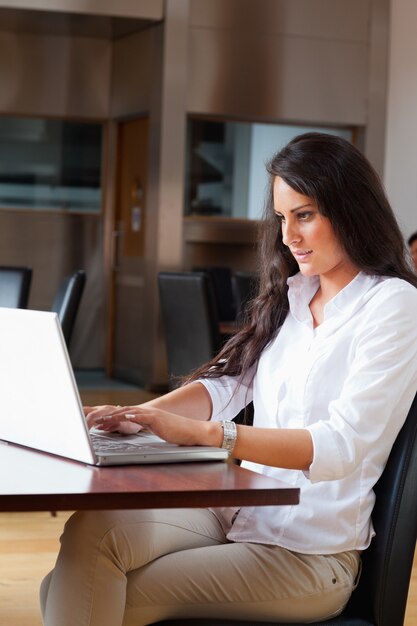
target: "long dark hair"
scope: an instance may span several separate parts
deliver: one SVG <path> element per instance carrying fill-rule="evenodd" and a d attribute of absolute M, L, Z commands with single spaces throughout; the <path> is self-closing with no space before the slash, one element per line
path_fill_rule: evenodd
<path fill-rule="evenodd" d="M 298 265 L 287 247 L 282 241 L 281 226 L 274 213 L 273 196 L 273 184 L 275 177 L 279 176 L 294 190 L 314 200 L 321 214 L 329 219 L 337 237 L 353 263 L 366 274 L 402 278 L 417 287 L 417 278 L 408 264 L 405 243 L 379 177 L 363 154 L 349 142 L 339 137 L 322 133 L 307 133 L 296 137 L 274 156 L 267 166 L 269 184 L 264 215 L 260 227 L 258 266 L 260 280 L 258 294 L 249 307 L 246 323 L 226 344 L 217 356 L 195 372 L 188 380 L 194 380 L 199 377 L 215 378 L 225 375 L 237 376 L 242 380 L 250 368 L 256 364 L 263 350 L 277 334 L 288 313 L 287 278 L 298 272 Z"/>

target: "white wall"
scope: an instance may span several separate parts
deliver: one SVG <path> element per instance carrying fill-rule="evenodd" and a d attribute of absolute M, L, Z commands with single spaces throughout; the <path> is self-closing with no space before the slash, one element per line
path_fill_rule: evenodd
<path fill-rule="evenodd" d="M 388 102 L 385 167 L 384 180 L 388 194 L 406 238 L 417 229 L 417 39 L 416 35 L 417 15 L 417 2 L 413 0 L 394 0 L 391 5 Z"/>

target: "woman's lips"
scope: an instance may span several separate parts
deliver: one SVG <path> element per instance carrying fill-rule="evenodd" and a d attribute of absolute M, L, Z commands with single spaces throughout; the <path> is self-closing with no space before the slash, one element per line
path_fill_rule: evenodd
<path fill-rule="evenodd" d="M 296 250 L 292 251 L 293 256 L 299 261 L 303 261 L 307 259 L 312 252 L 312 250 Z"/>

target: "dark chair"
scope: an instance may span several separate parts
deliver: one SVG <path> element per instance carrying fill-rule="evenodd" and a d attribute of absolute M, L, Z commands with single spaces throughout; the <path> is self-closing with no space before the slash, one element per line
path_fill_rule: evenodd
<path fill-rule="evenodd" d="M 376 533 L 369 548 L 362 555 L 363 569 L 360 581 L 347 606 L 340 616 L 321 622 L 315 622 L 309 626 L 403 626 L 417 534 L 417 503 L 416 488 L 417 466 L 417 396 L 413 402 L 406 421 L 394 445 L 385 469 L 375 488 L 376 502 L 372 517 Z M 218 619 L 183 620 L 158 621 L 159 626 L 247 626 L 249 622 Z M 271 623 L 256 622 L 256 626 L 271 626 Z M 273 623 L 277 626 L 291 626 L 286 623 Z"/>
<path fill-rule="evenodd" d="M 239 271 L 236 271 L 233 276 L 233 282 L 236 306 L 236 316 L 238 320 L 244 318 L 245 308 L 249 301 L 257 294 L 258 286 L 258 279 L 255 273 Z"/>
<path fill-rule="evenodd" d="M 27 308 L 28 301 L 32 276 L 32 269 L 28 267 L 0 266 L 0 306 L 12 308 Z"/>
<path fill-rule="evenodd" d="M 60 284 L 56 296 L 52 305 L 51 311 L 56 312 L 59 318 L 67 346 L 69 347 L 77 315 L 86 280 L 86 274 L 83 270 L 79 270 L 74 273 L 65 277 Z"/>
<path fill-rule="evenodd" d="M 166 343 L 169 374 L 174 378 L 185 376 L 198 367 L 211 359 L 221 346 L 221 338 L 219 330 L 219 322 L 212 285 L 207 274 L 195 272 L 162 272 L 158 275 L 162 319 Z"/>
<path fill-rule="evenodd" d="M 224 267 L 206 266 L 208 267 L 197 267 L 193 268 L 193 271 L 207 273 L 212 283 L 217 305 L 218 315 L 220 321 L 234 321 L 236 318 L 236 308 L 235 297 L 233 288 L 232 275 L 230 268 Z"/>

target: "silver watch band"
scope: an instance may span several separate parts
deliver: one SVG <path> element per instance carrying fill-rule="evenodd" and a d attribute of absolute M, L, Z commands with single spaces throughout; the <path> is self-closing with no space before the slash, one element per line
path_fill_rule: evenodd
<path fill-rule="evenodd" d="M 227 450 L 230 456 L 232 453 L 236 442 L 237 436 L 237 428 L 235 422 L 231 421 L 224 420 L 220 422 L 223 429 L 223 440 L 221 446 L 222 448 Z"/>

